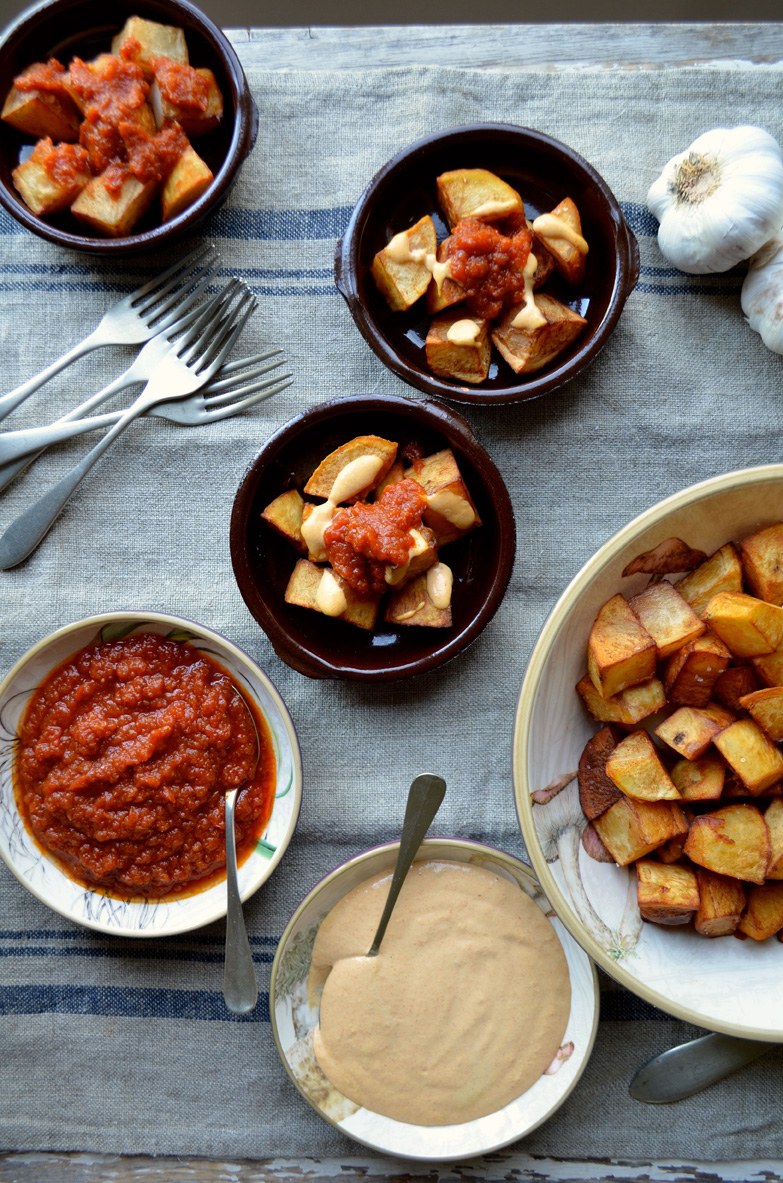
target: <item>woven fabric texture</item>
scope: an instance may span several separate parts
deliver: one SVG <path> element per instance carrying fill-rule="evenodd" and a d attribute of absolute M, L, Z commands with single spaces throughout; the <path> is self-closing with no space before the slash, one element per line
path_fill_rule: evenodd
<path fill-rule="evenodd" d="M 436 829 L 524 854 L 511 793 L 511 743 L 516 702 L 530 648 L 555 599 L 586 559 L 620 526 L 662 497 L 707 476 L 780 459 L 781 363 L 744 324 L 739 302 L 742 271 L 700 278 L 682 276 L 661 258 L 643 198 L 665 161 L 708 127 L 754 122 L 783 138 L 783 72 L 762 67 L 642 72 L 503 73 L 439 69 L 372 70 L 340 73 L 251 72 L 261 119 L 258 142 L 226 207 L 203 229 L 219 248 L 224 273 L 240 272 L 259 295 L 260 309 L 243 336 L 243 354 L 270 342 L 282 348 L 297 380 L 283 395 L 238 418 L 195 431 L 152 419 L 138 422 L 89 477 L 39 550 L 20 568 L 0 575 L 0 675 L 38 640 L 67 622 L 112 609 L 164 609 L 204 623 L 241 645 L 271 676 L 292 712 L 304 759 L 304 803 L 294 841 L 274 876 L 245 907 L 263 996 L 251 1019 L 233 1020 L 221 1003 L 222 925 L 169 941 L 124 941 L 78 929 L 43 907 L 0 865 L 0 1147 L 223 1156 L 350 1155 L 358 1149 L 316 1116 L 295 1092 L 278 1059 L 268 1020 L 268 973 L 277 939 L 295 906 L 320 877 L 346 857 L 397 835 L 410 775 L 425 766 L 443 774 L 450 786 Z M 514 575 L 499 614 L 469 651 L 434 675 L 383 688 L 307 680 L 282 664 L 245 607 L 233 578 L 227 541 L 231 505 L 241 474 L 269 434 L 301 410 L 329 397 L 379 391 L 419 397 L 392 376 L 363 342 L 332 282 L 333 251 L 355 201 L 376 170 L 403 146 L 434 130 L 481 120 L 532 126 L 566 141 L 593 163 L 615 192 L 641 244 L 642 275 L 610 342 L 589 370 L 559 393 L 527 406 L 467 410 L 466 417 L 506 479 L 516 513 L 519 547 Z M 674 1107 L 641 1107 L 626 1095 L 630 1075 L 645 1059 L 694 1033 L 603 979 L 603 1014 L 594 1056 L 579 1087 L 556 1116 L 517 1147 L 522 1152 L 555 1156 L 727 1160 L 783 1157 L 778 1101 L 783 1055 L 777 1050 L 709 1093 Z M 0 219 L 0 386 L 10 389 L 66 350 L 96 324 L 105 308 L 176 256 L 107 265 L 54 248 Z M 102 349 L 63 373 L 14 414 L 14 426 L 54 418 L 116 375 L 133 354 Z M 87 450 L 84 439 L 56 448 L 0 498 L 2 530 Z"/>

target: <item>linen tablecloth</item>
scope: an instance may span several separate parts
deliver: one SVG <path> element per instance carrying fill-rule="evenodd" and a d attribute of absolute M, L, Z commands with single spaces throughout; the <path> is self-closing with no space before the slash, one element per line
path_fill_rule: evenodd
<path fill-rule="evenodd" d="M 410 776 L 425 767 L 444 774 L 450 788 L 435 829 L 524 854 L 512 797 L 511 744 L 516 701 L 533 641 L 555 599 L 586 559 L 623 523 L 667 494 L 713 474 L 780 459 L 781 363 L 744 324 L 739 303 L 741 271 L 701 278 L 681 276 L 659 254 L 644 194 L 665 161 L 709 127 L 754 122 L 783 138 L 783 72 L 757 67 L 626 73 L 514 74 L 433 68 L 311 73 L 251 71 L 250 80 L 261 115 L 258 143 L 228 203 L 203 230 L 220 248 L 223 273 L 240 272 L 259 295 L 260 309 L 244 335 L 242 354 L 270 342 L 283 348 L 297 381 L 286 393 L 239 418 L 194 431 L 157 420 L 140 421 L 90 476 L 40 549 L 24 566 L 0 575 L 0 676 L 37 640 L 66 623 L 105 609 L 166 609 L 214 627 L 248 651 L 272 677 L 291 711 L 304 754 L 304 802 L 296 835 L 279 869 L 245 908 L 262 992 L 256 1012 L 240 1020 L 228 1015 L 221 998 L 222 925 L 171 940 L 129 941 L 83 931 L 43 907 L 0 865 L 0 1144 L 3 1148 L 262 1157 L 348 1155 L 358 1149 L 316 1116 L 295 1092 L 277 1057 L 268 1020 L 268 974 L 277 939 L 294 907 L 319 878 L 347 856 L 397 835 Z M 384 687 L 309 681 L 282 664 L 243 604 L 232 575 L 227 537 L 232 499 L 242 472 L 271 431 L 316 401 L 359 392 L 408 393 L 365 346 L 332 282 L 333 248 L 366 181 L 397 150 L 431 131 L 483 119 L 532 126 L 568 142 L 594 164 L 614 190 L 641 245 L 642 273 L 615 333 L 590 370 L 563 390 L 531 405 L 467 410 L 466 416 L 506 479 L 518 519 L 518 557 L 510 588 L 496 617 L 470 650 L 434 675 Z M 672 1107 L 644 1107 L 628 1099 L 628 1078 L 646 1058 L 696 1033 L 602 979 L 602 1016 L 595 1052 L 581 1083 L 557 1115 L 520 1145 L 526 1153 L 573 1158 L 603 1157 L 729 1160 L 783 1156 L 779 1111 L 782 1053 L 776 1050 L 705 1095 Z M 0 222 L 0 388 L 10 389 L 86 334 L 110 303 L 156 272 L 175 255 L 108 265 L 50 247 L 3 216 Z M 64 373 L 14 414 L 14 426 L 53 418 L 116 375 L 132 354 L 103 349 Z M 88 447 L 82 439 L 54 450 L 0 498 L 1 530 Z"/>

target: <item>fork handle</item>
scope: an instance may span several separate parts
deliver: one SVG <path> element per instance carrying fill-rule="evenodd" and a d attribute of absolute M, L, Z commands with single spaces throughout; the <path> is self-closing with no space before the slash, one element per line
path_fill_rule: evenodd
<path fill-rule="evenodd" d="M 141 395 L 122 417 L 70 472 L 11 524 L 0 539 L 0 570 L 6 570 L 19 564 L 33 552 L 47 534 L 76 488 L 100 457 L 128 425 L 147 408 Z"/>
<path fill-rule="evenodd" d="M 0 421 L 4 418 L 33 393 L 58 373 L 82 356 L 104 343 L 96 330 L 60 358 L 25 383 L 6 394 L 0 397 Z"/>

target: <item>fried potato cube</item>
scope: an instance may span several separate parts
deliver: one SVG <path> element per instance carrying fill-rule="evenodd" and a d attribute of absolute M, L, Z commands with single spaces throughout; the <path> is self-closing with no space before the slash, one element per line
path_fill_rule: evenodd
<path fill-rule="evenodd" d="M 551 228 L 537 230 L 537 234 L 553 257 L 558 270 L 570 285 L 578 285 L 584 277 L 586 258 L 585 252 L 567 238 L 556 235 Z M 564 227 L 582 238 L 582 227 L 580 215 L 577 206 L 570 197 L 566 197 L 547 216 L 563 223 Z"/>
<path fill-rule="evenodd" d="M 391 588 L 400 589 L 417 576 L 427 571 L 438 562 L 438 553 L 435 535 L 428 527 L 422 526 L 421 530 L 412 529 L 410 533 L 413 538 L 414 544 L 409 553 L 408 563 L 395 567 L 387 565 L 385 571 L 385 581 Z"/>
<path fill-rule="evenodd" d="M 78 140 L 81 120 L 76 106 L 64 87 L 62 94 L 43 90 L 19 91 L 13 86 L 7 96 L 0 115 L 1 119 L 21 132 L 37 139 L 47 138 L 61 142 L 74 142 Z M 30 66 L 21 73 L 26 74 L 36 67 Z"/>
<path fill-rule="evenodd" d="M 319 586 L 326 571 L 332 569 L 318 566 L 305 559 L 300 559 L 296 563 L 285 592 L 286 603 L 320 612 L 317 602 Z M 332 570 L 332 575 L 339 585 L 344 594 L 347 606 L 344 612 L 333 619 L 339 619 L 370 632 L 375 626 L 379 610 L 380 598 L 361 600 L 345 581 Z"/>
<path fill-rule="evenodd" d="M 427 580 L 426 573 L 418 576 L 398 591 L 393 591 L 389 597 L 384 618 L 387 623 L 398 625 L 410 625 L 437 628 L 452 627 L 452 614 L 451 605 L 444 609 L 437 608 L 432 602 L 427 591 Z"/>
<path fill-rule="evenodd" d="M 263 510 L 261 517 L 278 533 L 285 538 L 298 550 L 302 553 L 307 553 L 307 547 L 302 537 L 301 528 L 303 517 L 304 501 L 297 489 L 291 489 L 279 495 Z"/>
<path fill-rule="evenodd" d="M 698 615 L 702 616 L 709 600 L 716 594 L 723 591 L 742 592 L 742 568 L 736 550 L 729 542 L 701 564 L 677 582 L 677 589 Z"/>
<path fill-rule="evenodd" d="M 655 728 L 655 734 L 686 760 L 694 760 L 704 755 L 714 738 L 720 731 L 720 725 L 703 711 L 693 707 L 681 707 Z"/>
<path fill-rule="evenodd" d="M 677 803 L 669 801 L 646 802 L 623 797 L 592 823 L 605 846 L 619 866 L 624 866 L 650 853 L 664 843 L 688 831 L 688 823 L 682 809 Z"/>
<path fill-rule="evenodd" d="M 684 852 L 691 861 L 711 871 L 734 878 L 759 884 L 764 882 L 770 854 L 770 840 L 764 818 L 756 806 L 740 802 L 696 817 L 691 824 Z"/>
<path fill-rule="evenodd" d="M 537 266 L 533 276 L 533 289 L 537 290 L 544 285 L 556 269 L 556 264 L 554 256 L 547 248 L 543 240 L 532 230 L 533 224 L 528 220 L 527 224 L 532 233 L 531 252 L 536 259 Z"/>
<path fill-rule="evenodd" d="M 191 146 L 187 147 L 164 182 L 161 193 L 162 221 L 167 221 L 175 217 L 195 202 L 206 190 L 214 179 L 212 171 Z"/>
<path fill-rule="evenodd" d="M 30 157 L 11 172 L 14 185 L 31 211 L 38 216 L 44 216 L 69 208 L 92 178 L 87 161 L 87 153 L 79 145 L 67 144 L 53 145 L 50 139 L 41 139 L 36 145 Z M 53 175 L 52 166 L 58 161 L 65 161 L 71 166 L 73 175 L 68 179 L 58 179 Z"/>
<path fill-rule="evenodd" d="M 764 682 L 769 686 L 783 686 L 783 649 L 768 654 L 753 658 L 751 664 Z"/>
<path fill-rule="evenodd" d="M 223 113 L 223 98 L 212 69 L 199 67 L 192 71 L 207 83 L 207 106 L 203 109 L 182 106 L 173 102 L 164 95 L 156 78 L 150 89 L 149 100 L 154 113 L 156 126 L 159 130 L 167 120 L 176 120 L 189 137 L 198 137 L 216 129 L 222 121 Z"/>
<path fill-rule="evenodd" d="M 778 880 L 783 880 L 783 800 L 777 799 L 771 802 L 763 816 L 768 829 L 770 840 L 770 857 L 766 875 L 767 879 Z"/>
<path fill-rule="evenodd" d="M 765 940 L 783 929 L 783 883 L 777 882 L 753 887 L 748 894 L 746 907 L 736 930 L 757 941 Z"/>
<path fill-rule="evenodd" d="M 589 675 L 585 675 L 577 685 L 576 689 L 589 712 L 597 721 L 633 725 L 663 709 L 666 704 L 666 698 L 663 685 L 659 680 L 654 678 L 649 681 L 626 689 L 611 698 L 604 699 L 595 688 Z"/>
<path fill-rule="evenodd" d="M 735 931 L 745 907 L 746 899 L 742 883 L 735 879 L 698 867 L 696 874 L 699 896 L 699 905 L 694 921 L 696 930 L 703 936 L 714 937 L 729 935 Z"/>
<path fill-rule="evenodd" d="M 679 792 L 666 771 L 647 732 L 639 730 L 621 741 L 609 756 L 606 765 L 606 776 L 627 796 L 647 801 L 679 799 Z"/>
<path fill-rule="evenodd" d="M 504 315 L 497 321 L 491 335 L 492 342 L 515 373 L 532 373 L 550 363 L 580 335 L 587 323 L 583 317 L 550 295 L 542 292 L 536 295 L 536 307 L 547 322 L 534 328 L 514 327 L 513 322 L 523 305 L 512 305 Z"/>
<path fill-rule="evenodd" d="M 426 293 L 427 311 L 432 316 L 466 299 L 464 286 L 447 274 L 439 285 L 434 276 L 431 280 Z M 451 239 L 450 237 L 441 242 L 437 249 L 436 256 L 438 263 L 445 264 L 448 258 L 449 246 Z"/>
<path fill-rule="evenodd" d="M 658 661 L 668 658 L 684 645 L 694 640 L 705 632 L 705 625 L 672 584 L 665 580 L 651 585 L 628 602 L 646 630 L 655 639 Z"/>
<path fill-rule="evenodd" d="M 783 754 L 770 741 L 764 732 L 753 719 L 739 719 L 714 737 L 713 742 L 729 765 L 741 780 L 750 795 L 757 795 L 783 778 Z"/>
<path fill-rule="evenodd" d="M 446 311 L 439 314 L 431 322 L 425 342 L 427 363 L 432 372 L 441 377 L 471 384 L 481 383 L 488 377 L 491 359 L 490 324 L 488 320 L 470 314 L 463 308 L 456 312 Z"/>
<path fill-rule="evenodd" d="M 436 256 L 437 246 L 435 226 L 430 215 L 425 215 L 412 227 L 395 235 L 383 249 L 375 255 L 371 268 L 371 273 L 377 287 L 393 311 L 405 311 L 427 292 L 432 274 L 423 259 L 428 255 Z"/>
<path fill-rule="evenodd" d="M 674 704 L 698 707 L 706 706 L 712 696 L 713 688 L 717 683 L 722 672 L 726 670 L 731 660 L 731 653 L 715 634 L 708 631 L 685 645 L 670 657 L 664 673 L 664 687 L 668 700 Z"/>
<path fill-rule="evenodd" d="M 603 815 L 614 803 L 622 798 L 622 793 L 606 774 L 606 761 L 618 745 L 610 727 L 604 727 L 587 742 L 580 758 L 578 768 L 578 784 L 581 808 L 586 818 L 591 821 Z"/>
<path fill-rule="evenodd" d="M 610 698 L 630 686 L 649 681 L 655 675 L 656 661 L 656 643 L 643 627 L 623 596 L 618 593 L 602 606 L 591 629 L 588 645 L 588 672 L 594 685 L 603 698 Z"/>
<path fill-rule="evenodd" d="M 776 742 L 783 740 L 783 687 L 773 687 L 758 690 L 744 696 L 740 701 L 740 705 L 747 710 L 755 721 L 759 724 L 770 739 Z"/>
<path fill-rule="evenodd" d="M 456 459 L 451 449 L 444 449 L 425 458 L 405 471 L 406 478 L 414 479 L 424 487 L 429 502 L 423 514 L 423 520 L 435 533 L 438 546 L 443 546 L 462 537 L 471 530 L 481 525 L 481 520 L 461 473 Z"/>
<path fill-rule="evenodd" d="M 128 19 L 120 32 L 112 39 L 111 52 L 127 61 L 133 62 L 141 67 L 148 81 L 152 81 L 154 76 L 153 63 L 156 58 L 165 57 L 178 64 L 189 65 L 189 59 L 184 30 L 178 27 L 168 26 L 135 16 Z"/>
<path fill-rule="evenodd" d="M 666 865 L 646 859 L 641 859 L 636 863 L 637 883 L 637 901 L 643 919 L 665 925 L 679 925 L 689 923 L 699 906 L 699 891 L 695 872 L 683 866 Z"/>
<path fill-rule="evenodd" d="M 394 462 L 383 479 L 376 485 L 371 494 L 371 498 L 375 501 L 379 500 L 386 488 L 399 482 L 404 479 L 404 464 L 402 460 L 398 458 Z"/>
<path fill-rule="evenodd" d="M 107 191 L 105 173 L 91 180 L 81 192 L 71 207 L 71 211 L 77 219 L 109 237 L 121 237 L 129 234 L 135 224 L 151 205 L 158 191 L 158 184 L 155 180 L 144 184 L 132 175 L 127 176 L 116 198 Z"/>
<path fill-rule="evenodd" d="M 687 833 L 680 834 L 664 843 L 660 846 L 656 848 L 655 853 L 656 858 L 660 863 L 668 865 L 682 862 L 685 843 L 687 838 Z"/>
<path fill-rule="evenodd" d="M 709 753 L 695 760 L 683 759 L 676 763 L 671 770 L 671 778 L 684 801 L 694 801 L 716 799 L 720 798 L 724 785 L 727 767 L 716 753 Z"/>
<path fill-rule="evenodd" d="M 745 581 L 754 595 L 763 600 L 778 606 L 783 605 L 783 522 L 778 522 L 771 526 L 747 536 L 737 543 Z"/>
<path fill-rule="evenodd" d="M 783 646 L 783 608 L 770 604 L 741 592 L 720 592 L 710 598 L 702 614 L 703 618 L 725 643 L 735 657 L 746 658 L 771 653 Z"/>
<path fill-rule="evenodd" d="M 759 688 L 759 678 L 753 666 L 745 665 L 728 668 L 715 681 L 713 692 L 714 698 L 732 711 L 739 711 L 741 698 Z"/>
<path fill-rule="evenodd" d="M 474 218 L 488 222 L 496 222 L 516 213 L 524 218 L 524 204 L 519 194 L 503 180 L 487 170 L 478 168 L 445 172 L 438 177 L 436 183 L 439 202 L 451 229 L 464 218 Z"/>
<path fill-rule="evenodd" d="M 374 435 L 367 435 L 353 438 L 328 454 L 319 464 L 304 487 L 304 492 L 310 496 L 330 498 L 337 477 L 352 463 L 367 457 L 367 478 L 362 485 L 340 501 L 354 501 L 362 499 L 384 479 L 395 461 L 398 447 L 397 443 Z M 371 458 L 377 458 L 377 465 L 370 463 Z M 359 470 L 357 479 L 366 474 Z"/>

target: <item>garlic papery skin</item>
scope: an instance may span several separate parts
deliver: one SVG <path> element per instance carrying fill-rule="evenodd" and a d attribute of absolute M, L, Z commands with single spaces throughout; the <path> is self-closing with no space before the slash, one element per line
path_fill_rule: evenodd
<path fill-rule="evenodd" d="M 764 246 L 751 260 L 750 267 L 742 288 L 741 299 L 742 310 L 751 328 L 758 333 L 767 347 L 777 354 L 783 354 L 783 239 L 779 236 Z"/>
<path fill-rule="evenodd" d="M 686 151 L 672 158 L 647 193 L 648 210 L 659 220 L 658 242 L 663 255 L 681 271 L 692 274 L 706 274 L 724 272 L 752 255 L 774 236 L 783 222 L 783 158 L 777 141 L 762 128 L 745 126 L 732 129 L 716 129 L 699 136 Z"/>

